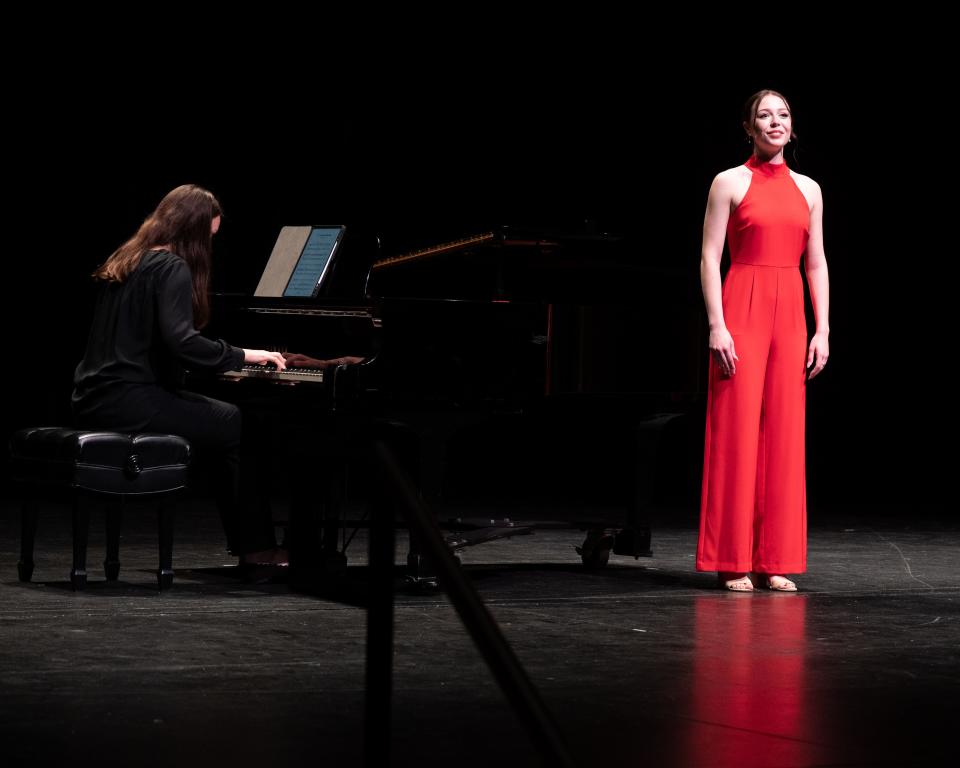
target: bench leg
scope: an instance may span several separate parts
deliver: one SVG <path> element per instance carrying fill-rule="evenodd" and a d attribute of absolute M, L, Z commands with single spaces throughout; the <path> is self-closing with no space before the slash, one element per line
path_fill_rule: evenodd
<path fill-rule="evenodd" d="M 25 499 L 22 504 L 21 511 L 21 546 L 20 559 L 18 563 L 18 577 L 21 582 L 27 582 L 31 580 L 34 569 L 33 552 L 39 512 L 39 503 L 31 499 Z"/>
<path fill-rule="evenodd" d="M 87 579 L 86 561 L 89 521 L 89 501 L 83 498 L 83 494 L 77 494 L 74 499 L 73 506 L 73 564 L 70 574 L 70 580 L 74 590 L 81 590 L 85 588 Z"/>
<path fill-rule="evenodd" d="M 107 504 L 105 511 L 106 529 L 106 558 L 104 562 L 104 568 L 105 576 L 108 581 L 114 581 L 118 579 L 120 570 L 119 551 L 119 544 L 122 516 L 122 508 L 117 504 Z"/>
<path fill-rule="evenodd" d="M 158 585 L 161 591 L 168 588 L 172 585 L 174 573 L 172 567 L 173 527 L 175 505 L 171 503 L 161 503 L 158 508 L 159 550 L 159 568 L 157 573 Z"/>

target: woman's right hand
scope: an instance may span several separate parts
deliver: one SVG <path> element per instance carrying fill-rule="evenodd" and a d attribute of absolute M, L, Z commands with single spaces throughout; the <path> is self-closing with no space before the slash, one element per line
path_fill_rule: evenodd
<path fill-rule="evenodd" d="M 282 353 L 273 351 L 250 349 L 243 349 L 244 355 L 244 363 L 263 365 L 274 365 L 279 370 L 284 370 L 287 366 Z"/>
<path fill-rule="evenodd" d="M 709 340 L 709 347 L 711 355 L 716 361 L 722 373 L 726 376 L 732 376 L 736 371 L 736 362 L 738 358 L 735 352 L 733 339 L 726 327 L 711 330 Z"/>

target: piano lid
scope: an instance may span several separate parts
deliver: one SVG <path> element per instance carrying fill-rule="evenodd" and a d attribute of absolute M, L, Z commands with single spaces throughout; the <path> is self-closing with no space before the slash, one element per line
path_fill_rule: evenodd
<path fill-rule="evenodd" d="M 496 301 L 529 301 L 588 300 L 592 295 L 607 298 L 623 290 L 625 273 L 636 271 L 637 259 L 631 257 L 630 248 L 622 237 L 606 233 L 563 231 L 538 228 L 502 227 L 454 240 L 431 244 L 379 259 L 372 264 L 367 295 L 378 298 L 409 298 Z"/>

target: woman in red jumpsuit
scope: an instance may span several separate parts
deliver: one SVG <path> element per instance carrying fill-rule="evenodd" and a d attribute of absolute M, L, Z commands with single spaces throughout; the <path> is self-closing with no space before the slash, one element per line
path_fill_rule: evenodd
<path fill-rule="evenodd" d="M 700 571 L 715 571 L 726 588 L 735 591 L 753 591 L 752 572 L 770 589 L 796 592 L 796 585 L 783 575 L 806 571 L 806 521 L 804 421 L 806 384 L 823 370 L 829 356 L 828 276 L 822 237 L 822 195 L 815 181 L 787 168 L 783 149 L 794 139 L 791 109 L 782 94 L 764 89 L 750 98 L 745 106 L 743 126 L 755 151 L 745 164 L 719 173 L 711 185 L 705 214 L 701 266 L 701 280 L 710 330 L 710 365 L 700 528 L 696 566 Z M 817 328 L 808 343 L 800 265 L 802 255 Z M 732 258 L 729 271 L 721 286 L 720 265 L 725 237 Z"/>

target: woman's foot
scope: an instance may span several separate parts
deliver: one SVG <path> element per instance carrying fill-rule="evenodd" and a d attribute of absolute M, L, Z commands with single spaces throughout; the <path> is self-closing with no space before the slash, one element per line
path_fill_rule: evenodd
<path fill-rule="evenodd" d="M 278 547 L 274 547 L 269 549 L 253 552 L 243 554 L 240 558 L 241 565 L 254 566 L 262 566 L 285 567 L 289 566 L 289 557 L 287 551 Z"/>
<path fill-rule="evenodd" d="M 765 577 L 766 581 L 766 585 L 770 590 L 788 592 L 796 592 L 797 588 L 796 584 L 782 575 L 768 575 Z"/>
<path fill-rule="evenodd" d="M 747 573 L 733 573 L 719 572 L 718 579 L 725 589 L 736 592 L 749 592 L 754 591 L 754 586 Z"/>

